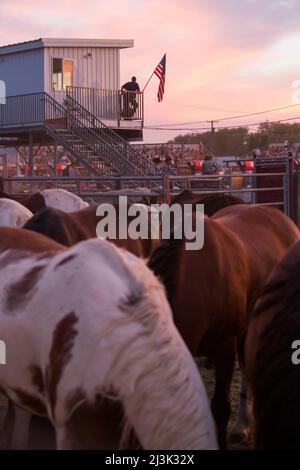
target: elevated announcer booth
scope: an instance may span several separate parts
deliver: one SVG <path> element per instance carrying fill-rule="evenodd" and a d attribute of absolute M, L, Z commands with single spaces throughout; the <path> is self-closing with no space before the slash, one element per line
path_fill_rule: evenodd
<path fill-rule="evenodd" d="M 0 147 L 16 147 L 29 146 L 31 174 L 33 165 L 33 145 L 46 145 L 61 146 L 93 174 L 138 176 L 155 174 L 156 170 L 155 166 L 128 143 L 127 141 L 142 140 L 144 115 L 143 94 L 135 92 L 130 102 L 134 103 L 133 110 L 124 105 L 124 94 L 120 90 L 120 49 L 132 48 L 134 44 L 133 40 L 122 39 L 80 39 L 42 38 L 36 40 L 0 47 L 0 79 L 2 95 L 0 102 Z"/>

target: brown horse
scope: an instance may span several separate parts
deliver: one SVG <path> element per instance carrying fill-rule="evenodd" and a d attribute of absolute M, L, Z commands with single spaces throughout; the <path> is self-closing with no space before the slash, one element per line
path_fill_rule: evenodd
<path fill-rule="evenodd" d="M 220 193 L 200 194 L 194 193 L 190 190 L 185 190 L 177 195 L 172 197 L 172 202 L 173 204 L 177 203 L 181 205 L 188 204 L 193 204 L 194 207 L 197 204 L 204 204 L 204 211 L 206 215 L 211 216 L 220 210 L 226 207 L 233 205 L 242 204 L 247 204 L 244 200 L 238 197 L 228 194 Z"/>
<path fill-rule="evenodd" d="M 69 214 L 57 209 L 47 208 L 36 214 L 24 225 L 24 228 L 30 230 L 43 234 L 66 246 L 71 246 L 80 241 L 97 237 L 96 229 L 97 225 L 103 217 L 96 214 L 98 205 L 94 205 Z M 139 257 L 145 258 L 149 257 L 153 250 L 157 246 L 159 239 L 159 233 L 157 239 L 151 239 L 150 233 L 148 239 L 132 239 L 128 235 L 126 239 L 121 239 L 117 230 L 116 239 L 111 239 L 114 244 L 118 246 L 126 249 Z M 143 213 L 149 222 L 149 232 L 151 228 L 151 212 Z M 128 216 L 128 225 L 133 220 L 133 216 Z M 119 220 L 117 216 L 117 229 L 119 224 Z"/>
<path fill-rule="evenodd" d="M 8 194 L 4 192 L 0 192 L 0 198 L 4 198 L 8 199 L 13 200 L 21 204 L 28 209 L 34 214 L 40 211 L 46 207 L 45 199 L 44 198 L 40 193 L 36 193 L 31 195 L 27 195 L 16 197 L 11 196 Z"/>
<path fill-rule="evenodd" d="M 290 249 L 274 270 L 256 305 L 254 313 L 248 328 L 245 351 L 246 369 L 253 393 L 256 436 L 256 447 L 263 449 L 300 449 L 299 431 L 300 427 L 299 398 L 300 370 L 299 366 L 300 328 L 300 242 L 296 242 Z"/>
<path fill-rule="evenodd" d="M 205 355 L 215 363 L 216 371 L 216 385 L 212 405 L 213 414 L 217 425 L 220 446 L 226 449 L 226 430 L 230 413 L 229 392 L 238 342 L 241 349 L 247 316 L 252 309 L 259 292 L 273 268 L 293 242 L 299 239 L 299 230 L 291 220 L 277 209 L 263 206 L 247 205 L 233 205 L 218 212 L 211 218 L 205 218 L 204 247 L 198 251 L 185 251 L 185 240 L 174 239 L 163 241 L 151 257 L 149 266 L 165 285 L 169 301 L 172 307 L 175 323 L 193 355 Z"/>
<path fill-rule="evenodd" d="M 98 205 L 94 204 L 87 208 L 76 212 L 67 214 L 57 209 L 47 208 L 37 214 L 24 225 L 24 228 L 43 234 L 66 246 L 71 246 L 80 241 L 90 238 L 96 237 L 96 226 L 102 217 L 95 215 Z M 210 216 L 219 210 L 230 205 L 245 203 L 240 199 L 233 196 L 222 194 L 212 194 L 204 195 L 199 199 L 200 196 L 194 194 L 190 191 L 185 191 L 174 198 L 174 203 L 183 203 L 204 204 L 204 211 L 206 215 Z M 125 248 L 137 256 L 145 258 L 149 257 L 158 244 L 159 237 L 151 240 L 150 233 L 147 239 L 132 240 L 129 236 L 125 241 L 118 237 L 114 242 L 117 246 Z M 151 210 L 146 214 L 149 224 L 149 231 L 151 228 Z M 128 223 L 132 221 L 132 217 L 128 217 Z"/>

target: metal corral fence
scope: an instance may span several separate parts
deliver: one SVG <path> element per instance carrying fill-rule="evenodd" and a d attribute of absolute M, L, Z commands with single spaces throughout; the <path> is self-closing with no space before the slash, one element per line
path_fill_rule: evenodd
<path fill-rule="evenodd" d="M 191 189 L 194 193 L 205 194 L 215 193 L 224 194 L 231 194 L 241 197 L 245 202 L 258 203 L 262 194 L 267 193 L 276 195 L 267 202 L 261 202 L 261 204 L 275 206 L 283 210 L 287 215 L 292 216 L 292 202 L 290 194 L 290 180 L 287 173 L 273 172 L 275 173 L 256 173 L 241 175 L 190 176 L 134 177 L 109 177 L 105 176 L 91 177 L 3 177 L 4 190 L 15 196 L 34 193 L 43 189 L 58 188 L 67 190 L 87 199 L 92 199 L 99 202 L 109 195 L 111 197 L 120 195 L 122 190 L 122 195 L 127 195 L 131 198 L 138 198 L 143 197 L 155 198 L 159 196 L 161 201 L 170 202 L 172 196 L 180 193 L 185 189 Z M 277 184 L 263 187 L 258 184 L 259 179 L 266 177 L 276 178 Z"/>
<path fill-rule="evenodd" d="M 271 205 L 279 208 L 291 217 L 300 227 L 300 173 L 296 168 L 292 158 L 260 158 L 255 160 L 253 171 L 237 171 L 236 163 L 243 164 L 243 159 L 225 162 L 227 165 L 234 164 L 233 168 L 223 174 L 207 176 L 200 175 L 132 177 L 95 176 L 91 177 L 55 177 L 43 176 L 25 177 L 11 176 L 12 172 L 8 170 L 6 154 L 0 156 L 0 165 L 2 190 L 13 195 L 19 195 L 33 193 L 49 188 L 61 188 L 75 193 L 86 199 L 90 198 L 96 201 L 102 201 L 109 193 L 110 197 L 115 192 L 117 197 L 121 190 L 124 195 L 128 192 L 132 200 L 143 196 L 155 198 L 159 197 L 161 201 L 170 201 L 172 195 L 178 194 L 185 189 L 190 189 L 195 193 L 203 194 L 216 193 L 234 194 L 242 198 L 247 202 Z"/>

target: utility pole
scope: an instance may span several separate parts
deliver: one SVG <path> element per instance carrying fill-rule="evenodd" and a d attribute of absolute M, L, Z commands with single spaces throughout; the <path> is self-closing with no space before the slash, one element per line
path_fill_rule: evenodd
<path fill-rule="evenodd" d="M 207 121 L 211 126 L 210 143 L 210 152 L 213 156 L 214 152 L 214 136 L 215 130 L 214 123 L 216 123 L 219 121 L 213 120 L 209 121 Z"/>

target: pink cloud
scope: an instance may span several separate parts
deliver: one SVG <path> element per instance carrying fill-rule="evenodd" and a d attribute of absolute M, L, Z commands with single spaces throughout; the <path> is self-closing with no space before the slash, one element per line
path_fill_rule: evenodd
<path fill-rule="evenodd" d="M 290 104 L 290 83 L 299 77 L 294 75 L 298 65 L 297 53 L 289 59 L 289 67 L 276 68 L 276 75 L 262 73 L 263 69 L 271 70 L 276 56 L 270 52 L 270 45 L 291 34 L 295 24 L 299 24 L 300 13 L 292 0 L 286 9 L 282 10 L 277 0 L 267 0 L 263 5 L 254 0 L 248 10 L 243 6 L 244 2 L 213 0 L 163 0 L 129 0 L 125 1 L 76 0 L 14 1 L 2 0 L 0 42 L 4 44 L 27 40 L 39 37 L 83 37 L 126 38 L 136 40 L 134 49 L 121 51 L 121 82 L 126 81 L 135 73 L 142 87 L 165 52 L 167 56 L 166 92 L 162 103 L 158 103 L 156 98 L 158 79 L 153 76 L 145 95 L 146 123 L 181 122 L 217 118 L 233 112 L 244 112 Z M 165 139 L 165 133 L 157 134 L 158 140 Z M 285 27 L 290 17 L 291 28 Z"/>

